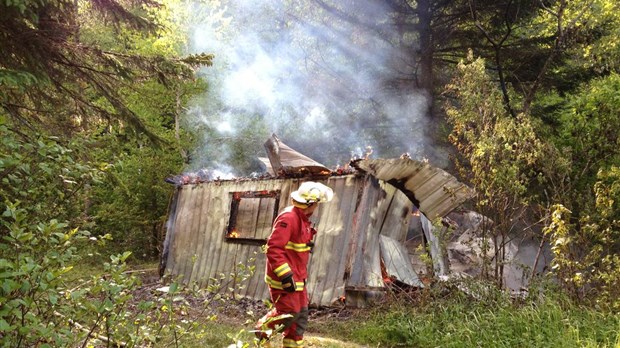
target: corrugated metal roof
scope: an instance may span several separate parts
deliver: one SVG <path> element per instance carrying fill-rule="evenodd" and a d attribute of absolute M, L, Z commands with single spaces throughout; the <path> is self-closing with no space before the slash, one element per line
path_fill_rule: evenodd
<path fill-rule="evenodd" d="M 468 199 L 474 195 L 474 191 L 443 170 L 425 163 L 406 158 L 404 159 L 361 159 L 351 163 L 354 167 L 379 179 L 389 183 L 402 190 L 420 210 L 426 216 L 431 220 L 444 216 Z"/>

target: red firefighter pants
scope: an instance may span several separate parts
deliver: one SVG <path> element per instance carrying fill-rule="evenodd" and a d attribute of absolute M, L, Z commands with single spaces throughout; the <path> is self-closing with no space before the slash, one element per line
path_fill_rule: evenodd
<path fill-rule="evenodd" d="M 271 310 L 257 322 L 256 328 L 259 332 L 257 336 L 262 339 L 269 339 L 268 335 L 264 332 L 268 329 L 274 330 L 276 326 L 282 325 L 281 329 L 284 337 L 283 342 L 283 347 L 303 347 L 303 335 L 307 326 L 308 318 L 308 299 L 306 289 L 292 293 L 281 290 L 274 289 L 270 289 L 271 299 L 275 306 Z M 272 319 L 283 315 L 290 315 L 285 318 Z"/>

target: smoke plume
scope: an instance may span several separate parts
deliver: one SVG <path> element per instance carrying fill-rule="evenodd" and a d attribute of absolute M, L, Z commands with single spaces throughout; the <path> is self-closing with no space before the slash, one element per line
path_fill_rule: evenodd
<path fill-rule="evenodd" d="M 262 145 L 272 133 L 277 134 L 284 143 L 329 167 L 347 163 L 352 156 L 361 156 L 368 145 L 373 148 L 373 157 L 397 157 L 405 152 L 417 159 L 430 156 L 425 151 L 427 123 L 426 119 L 427 99 L 413 88 L 399 87 L 398 82 L 410 78 L 415 68 L 415 57 L 402 49 L 398 43 L 408 39 L 393 31 L 392 14 L 383 1 L 259 0 L 250 1 L 230 0 L 193 4 L 195 13 L 210 13 L 194 19 L 191 30 L 191 53 L 206 52 L 215 54 L 214 66 L 203 70 L 203 74 L 209 85 L 208 93 L 195 100 L 188 114 L 188 125 L 194 129 L 200 129 L 205 138 L 193 157 L 195 167 L 229 164 L 240 174 L 246 174 L 257 166 L 253 158 L 266 156 Z"/>

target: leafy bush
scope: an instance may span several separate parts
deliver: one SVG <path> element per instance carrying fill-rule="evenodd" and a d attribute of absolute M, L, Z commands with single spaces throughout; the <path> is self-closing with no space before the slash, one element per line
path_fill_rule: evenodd
<path fill-rule="evenodd" d="M 76 251 L 87 243 L 103 243 L 82 230 L 68 228 L 66 224 L 55 221 L 34 225 L 28 224 L 26 211 L 9 204 L 2 217 L 2 228 L 7 231 L 0 244 L 0 305 L 0 346 L 21 347 L 61 347 L 87 344 L 91 345 L 158 346 L 178 346 L 187 341 L 199 341 L 204 337 L 205 325 L 216 317 L 205 317 L 205 323 L 188 321 L 185 317 L 189 311 L 196 310 L 195 303 L 191 303 L 187 298 L 198 298 L 206 309 L 212 298 L 205 291 L 183 288 L 174 280 L 161 292 L 138 299 L 134 295 L 141 284 L 140 279 L 127 272 L 126 261 L 132 253 L 127 252 L 110 258 L 103 266 L 103 273 L 98 273 L 85 278 L 76 273 L 74 266 L 84 260 Z"/>
<path fill-rule="evenodd" d="M 504 246 L 508 238 L 526 236 L 530 227 L 542 222 L 546 224 L 544 238 L 550 239 L 555 258 L 552 270 L 566 290 L 576 299 L 593 302 L 602 307 L 619 308 L 620 259 L 617 255 L 620 250 L 620 207 L 619 170 L 620 158 L 619 115 L 620 105 L 617 96 L 620 89 L 620 78 L 616 73 L 593 81 L 579 90 L 577 94 L 566 98 L 566 108 L 558 116 L 559 127 L 553 131 L 537 128 L 538 123 L 532 115 L 520 114 L 513 117 L 504 110 L 499 90 L 487 74 L 483 60 L 469 57 L 469 61 L 458 64 L 458 73 L 447 89 L 456 99 L 447 108 L 448 120 L 454 128 L 450 139 L 459 152 L 457 167 L 478 193 L 475 210 L 489 218 L 493 223 L 483 237 L 492 238 L 494 250 L 483 249 L 485 264 L 493 273 L 483 266 L 482 275 L 491 275 L 500 286 L 503 278 Z M 545 140 L 539 135 L 545 132 L 554 135 Z"/>
<path fill-rule="evenodd" d="M 52 220 L 47 223 L 29 224 L 27 211 L 9 203 L 2 216 L 2 227 L 7 233 L 0 244 L 0 250 L 4 256 L 0 260 L 0 272 L 2 283 L 0 291 L 0 302 L 2 306 L 0 313 L 0 340 L 2 346 L 21 347 L 40 346 L 44 347 L 69 346 L 78 342 L 103 337 L 97 327 L 104 326 L 109 329 L 115 326 L 115 319 L 125 316 L 124 306 L 130 298 L 129 291 L 136 283 L 135 278 L 127 277 L 122 274 L 124 261 L 130 254 L 112 258 L 112 262 L 105 264 L 105 276 L 93 276 L 89 282 L 73 287 L 71 282 L 73 266 L 82 259 L 77 252 L 79 246 L 92 241 L 88 232 L 68 228 L 67 224 Z M 117 336 L 106 332 L 105 340 L 113 342 Z"/>
<path fill-rule="evenodd" d="M 7 233 L 0 244 L 0 251 L 3 256 L 0 260 L 0 278 L 2 285 L 0 292 L 0 302 L 2 306 L 0 313 L 0 340 L 3 346 L 22 347 L 39 345 L 46 346 L 65 346 L 74 340 L 70 324 L 60 316 L 67 315 L 71 318 L 73 295 L 62 291 L 63 285 L 63 278 L 71 269 L 71 263 L 76 256 L 75 242 L 87 239 L 87 233 L 67 229 L 67 225 L 53 220 L 48 223 L 28 224 L 26 211 L 9 204 L 2 217 L 2 227 Z"/>
<path fill-rule="evenodd" d="M 374 310 L 372 315 L 354 319 L 349 322 L 328 324 L 338 333 L 350 332 L 348 339 L 370 346 L 401 347 L 598 347 L 616 347 L 620 340 L 620 315 L 575 305 L 557 293 L 548 289 L 543 292 L 532 293 L 528 298 L 513 302 L 506 294 L 491 287 L 486 297 L 478 301 L 461 291 L 454 288 L 448 291 L 443 286 L 441 291 L 435 289 L 438 295 L 431 301 L 414 305 L 411 303 L 395 302 Z"/>
<path fill-rule="evenodd" d="M 106 169 L 106 175 L 97 185 L 93 185 L 89 213 L 95 223 L 92 230 L 93 234 L 98 235 L 110 234 L 115 242 L 109 246 L 109 252 L 113 254 L 128 250 L 133 252 L 135 258 L 150 260 L 158 257 L 160 247 L 163 243 L 162 228 L 165 223 L 168 205 L 174 187 L 164 181 L 166 177 L 178 171 L 180 167 L 179 158 L 174 159 L 174 154 L 149 147 L 142 147 L 136 146 L 130 149 L 120 149 L 116 155 L 98 154 L 108 162 Z"/>
<path fill-rule="evenodd" d="M 540 194 L 538 189 L 545 179 L 540 170 L 543 166 L 543 162 L 550 160 L 548 148 L 535 132 L 536 124 L 527 114 L 520 114 L 513 117 L 506 109 L 500 91 L 487 73 L 483 59 L 476 59 L 470 54 L 467 62 L 461 62 L 458 66 L 458 72 L 452 83 L 447 86 L 447 92 L 454 97 L 447 106 L 447 120 L 453 128 L 449 138 L 458 151 L 456 166 L 462 176 L 477 192 L 474 202 L 474 210 L 486 217 L 490 223 L 484 225 L 480 236 L 486 243 L 482 245 L 483 261 L 481 276 L 494 279 L 499 287 L 503 286 L 504 266 L 507 260 L 505 246 L 513 236 L 523 237 L 531 231 L 520 227 L 530 225 L 527 221 L 539 220 L 537 216 L 526 216 L 525 212 L 532 213 L 536 209 L 526 210 L 527 207 L 538 201 Z"/>
<path fill-rule="evenodd" d="M 55 220 L 69 222 L 74 225 L 83 225 L 88 222 L 84 214 L 88 198 L 86 196 L 89 186 L 100 178 L 102 173 L 97 165 L 79 159 L 86 148 L 83 139 L 76 138 L 64 144 L 56 137 L 39 135 L 25 134 L 20 131 L 16 131 L 3 123 L 0 114 L 0 179 L 2 183 L 0 187 L 0 196 L 3 200 L 0 204 L 0 209 L 4 212 L 7 202 L 19 202 L 19 206 L 29 214 L 32 222 Z"/>
<path fill-rule="evenodd" d="M 617 253 L 620 247 L 620 168 L 614 166 L 609 170 L 601 170 L 597 176 L 599 180 L 594 187 L 596 200 L 595 209 L 586 214 L 581 215 L 579 222 L 580 233 L 576 233 L 577 229 L 570 221 L 570 211 L 561 205 L 556 205 L 551 224 L 545 230 L 551 239 L 554 256 L 553 266 L 554 270 L 559 276 L 559 280 L 576 298 L 592 300 L 601 307 L 606 308 L 620 309 L 620 258 Z"/>
<path fill-rule="evenodd" d="M 66 146 L 58 142 L 56 138 L 39 136 L 37 141 L 31 141 L 25 134 L 16 132 L 0 122 L 0 178 L 3 184 L 0 188 L 2 198 L 0 224 L 0 346 L 21 347 L 53 347 L 102 342 L 112 345 L 122 342 L 128 345 L 151 345 L 170 336 L 172 342 L 179 342 L 178 336 L 192 332 L 194 323 L 183 322 L 177 318 L 191 305 L 177 298 L 178 283 L 172 282 L 168 293 L 138 301 L 133 295 L 140 284 L 139 279 L 127 273 L 125 262 L 132 254 L 128 252 L 113 256 L 94 274 L 84 278 L 74 266 L 88 261 L 88 251 L 99 251 L 110 237 L 107 233 L 94 237 L 84 227 L 93 227 L 87 211 L 93 186 L 98 184 L 106 167 L 100 168 L 84 160 L 82 141 L 77 137 Z"/>

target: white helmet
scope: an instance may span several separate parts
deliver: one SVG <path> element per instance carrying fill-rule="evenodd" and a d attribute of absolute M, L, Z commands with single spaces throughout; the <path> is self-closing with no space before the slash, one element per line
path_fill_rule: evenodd
<path fill-rule="evenodd" d="M 308 204 L 322 202 L 328 202 L 332 199 L 334 194 L 332 189 L 325 185 L 320 183 L 314 182 L 305 182 L 300 185 L 297 191 L 291 192 L 291 198 L 297 202 L 304 204 Z"/>

